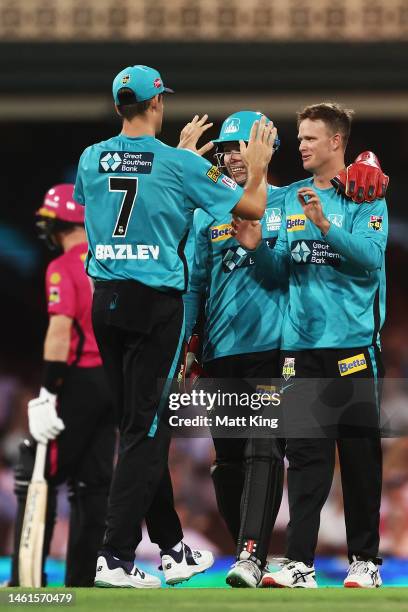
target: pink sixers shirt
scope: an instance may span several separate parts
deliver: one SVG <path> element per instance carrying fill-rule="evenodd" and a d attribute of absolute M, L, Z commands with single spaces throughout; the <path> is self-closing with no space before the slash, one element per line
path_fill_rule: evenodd
<path fill-rule="evenodd" d="M 51 262 L 47 268 L 46 277 L 46 292 L 48 304 L 48 312 L 50 316 L 57 314 L 65 315 L 73 319 L 70 348 L 68 359 L 68 365 L 74 365 L 80 367 L 96 367 L 102 365 L 92 327 L 91 316 L 93 287 L 90 279 L 86 274 L 84 268 L 84 262 L 87 252 L 87 244 L 83 243 L 75 246 Z"/>

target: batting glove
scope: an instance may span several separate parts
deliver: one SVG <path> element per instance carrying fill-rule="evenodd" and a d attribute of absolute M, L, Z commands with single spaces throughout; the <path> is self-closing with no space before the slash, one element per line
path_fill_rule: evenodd
<path fill-rule="evenodd" d="M 196 387 L 200 378 L 207 376 L 201 365 L 199 363 L 196 356 L 199 350 L 200 340 L 198 335 L 193 334 L 185 346 L 183 363 L 182 363 L 178 377 L 178 382 L 182 391 L 189 393 Z"/>
<path fill-rule="evenodd" d="M 38 442 L 46 444 L 48 440 L 54 440 L 65 428 L 63 421 L 57 416 L 56 408 L 57 396 L 51 393 L 42 386 L 39 397 L 33 399 L 28 402 L 28 411 L 29 431 L 33 438 Z"/>
<path fill-rule="evenodd" d="M 389 177 L 383 173 L 378 159 L 376 155 L 369 150 L 360 154 L 353 163 L 343 170 L 335 177 L 331 181 L 337 192 L 348 197 L 356 203 L 371 202 L 377 199 L 385 197 L 389 181 Z"/>

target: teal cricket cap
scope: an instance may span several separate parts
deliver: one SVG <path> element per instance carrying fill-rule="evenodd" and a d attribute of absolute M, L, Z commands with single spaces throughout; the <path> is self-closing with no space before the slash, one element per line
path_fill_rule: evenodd
<path fill-rule="evenodd" d="M 175 93 L 171 88 L 164 87 L 160 73 L 156 69 L 142 65 L 136 65 L 127 67 L 118 73 L 114 79 L 112 87 L 113 96 L 114 100 L 117 105 L 126 104 L 133 104 L 151 99 L 155 96 L 164 92 L 169 93 Z M 122 88 L 125 91 L 121 92 Z"/>
<path fill-rule="evenodd" d="M 255 121 L 260 120 L 263 116 L 262 112 L 248 111 L 240 111 L 230 116 L 223 122 L 218 139 L 214 139 L 212 142 L 220 144 L 228 142 L 232 142 L 242 140 L 247 142 L 249 140 L 251 129 Z M 280 139 L 276 137 L 274 145 L 275 150 L 280 146 Z M 267 122 L 268 124 L 271 120 L 267 117 Z"/>

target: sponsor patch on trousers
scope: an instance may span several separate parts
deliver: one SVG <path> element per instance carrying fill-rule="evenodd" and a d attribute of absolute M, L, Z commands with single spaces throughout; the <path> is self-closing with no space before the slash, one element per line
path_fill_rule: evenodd
<path fill-rule="evenodd" d="M 367 369 L 367 362 L 365 357 L 363 353 L 338 361 L 338 364 L 340 375 L 343 376 L 349 375 L 356 372 Z"/>

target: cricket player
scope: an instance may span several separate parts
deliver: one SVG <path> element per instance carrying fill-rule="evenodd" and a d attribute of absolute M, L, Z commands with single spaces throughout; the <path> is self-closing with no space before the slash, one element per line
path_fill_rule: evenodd
<path fill-rule="evenodd" d="M 247 249 L 256 249 L 256 265 L 269 269 L 271 274 L 289 274 L 289 302 L 283 322 L 281 363 L 284 413 L 292 417 L 300 433 L 305 420 L 309 438 L 293 434 L 287 439 L 286 454 L 289 462 L 288 483 L 290 514 L 286 560 L 280 571 L 263 575 L 262 586 L 316 588 L 314 560 L 321 511 L 330 490 L 334 467 L 336 439 L 326 436 L 321 422 L 315 422 L 320 435 L 310 435 L 314 414 L 326 418 L 331 426 L 330 413 L 347 406 L 352 429 L 364 432 L 357 438 L 339 437 L 337 441 L 341 469 L 349 560 L 351 564 L 343 586 L 369 588 L 381 586 L 378 555 L 382 457 L 379 427 L 379 405 L 383 368 L 379 343 L 379 333 L 385 317 L 385 277 L 384 258 L 388 229 L 387 207 L 384 199 L 358 204 L 335 193 L 330 179 L 344 169 L 344 154 L 350 132 L 352 112 L 331 102 L 306 107 L 298 116 L 298 134 L 303 167 L 314 176 L 290 185 L 285 197 L 286 223 L 282 225 L 278 240 L 273 251 L 264 247 L 260 225 L 235 222 L 233 232 Z M 324 384 L 324 379 L 330 379 L 330 385 Z"/>
<path fill-rule="evenodd" d="M 141 538 L 141 523 L 154 499 L 167 465 L 170 431 L 161 418 L 184 337 L 184 313 L 182 293 L 187 287 L 186 264 L 183 251 L 195 208 L 201 207 L 214 217 L 222 217 L 232 211 L 243 218 L 260 219 L 264 213 L 266 202 L 265 171 L 271 157 L 276 129 L 263 118 L 254 127 L 247 147 L 243 142 L 240 148 L 248 166 L 248 179 L 244 190 L 193 151 L 169 147 L 156 138 L 162 125 L 165 88 L 159 72 L 152 68 L 138 65 L 125 68 L 113 80 L 113 95 L 116 108 L 123 121 L 122 133 L 106 141 L 88 147 L 81 156 L 75 190 L 75 199 L 85 205 L 85 222 L 89 245 L 86 270 L 95 281 L 93 321 L 97 341 L 115 400 L 120 432 L 119 454 L 109 498 L 106 533 L 98 560 L 95 581 L 96 586 L 125 586 L 139 588 L 158 588 L 160 580 L 133 567 L 136 548 Z M 214 561 L 210 552 L 192 551 L 183 543 L 181 530 L 169 529 L 166 538 L 160 542 L 163 572 L 168 583 L 174 584 L 210 567 Z"/>
<path fill-rule="evenodd" d="M 41 208 L 37 212 L 37 221 L 41 234 L 51 248 L 63 251 L 49 264 L 46 274 L 46 294 L 48 305 L 49 321 L 44 347 L 43 377 L 39 397 L 30 401 L 28 407 L 29 428 L 33 439 L 24 440 L 20 447 L 20 452 L 15 474 L 15 490 L 18 502 L 12 570 L 11 586 L 19 584 L 18 565 L 19 547 L 28 486 L 33 470 L 35 454 L 35 442 L 49 443 L 47 472 L 48 490 L 47 518 L 44 546 L 44 562 L 49 550 L 55 521 L 57 485 L 68 482 L 70 509 L 70 523 L 66 566 L 65 585 L 79 587 L 93 586 L 95 562 L 103 536 L 108 494 L 112 474 L 115 437 L 112 405 L 91 323 L 92 285 L 84 270 L 84 262 L 87 251 L 83 208 L 73 198 L 73 184 L 59 184 L 48 190 Z M 43 584 L 47 578 L 43 572 Z"/>
<path fill-rule="evenodd" d="M 195 213 L 194 226 L 195 250 L 189 291 L 184 297 L 186 308 L 186 339 L 190 338 L 197 318 L 201 301 L 205 297 L 205 312 L 203 366 L 207 375 L 216 379 L 252 379 L 263 380 L 270 391 L 273 380 L 279 379 L 279 353 L 283 315 L 287 300 L 287 275 L 278 280 L 267 273 L 261 275 L 252 258 L 231 234 L 231 213 L 215 219 L 203 210 Z M 284 447 L 282 441 L 272 438 L 213 438 L 217 457 L 211 470 L 218 506 L 237 547 L 237 560 L 227 577 L 227 583 L 234 587 L 255 587 L 261 581 L 261 569 L 265 566 L 271 532 L 280 506 L 283 488 L 283 465 Z M 259 112 L 241 111 L 228 117 L 223 123 L 219 138 L 213 142 L 219 147 L 222 166 L 226 168 L 229 178 L 244 186 L 248 177 L 247 169 L 241 155 L 239 141 L 248 142 L 252 125 L 262 117 Z M 286 189 L 268 185 L 267 206 L 262 222 L 262 238 L 267 248 L 273 249 L 284 214 L 283 205 Z M 253 393 L 260 389 L 253 387 Z"/>
<path fill-rule="evenodd" d="M 184 297 L 186 308 L 186 339 L 190 338 L 199 310 L 201 299 L 205 298 L 204 346 L 202 359 L 205 373 L 211 377 L 222 379 L 263 379 L 270 382 L 279 378 L 279 354 L 283 316 L 287 303 L 287 273 L 278 277 L 260 273 L 255 264 L 255 257 L 245 251 L 231 234 L 231 217 L 215 220 L 203 211 L 196 211 L 194 223 L 196 248 L 189 292 Z M 227 583 L 234 587 L 256 587 L 260 582 L 262 569 L 265 565 L 271 531 L 281 502 L 283 479 L 283 463 L 284 445 L 282 440 L 270 439 L 222 438 L 214 437 L 216 456 L 212 474 L 219 509 L 237 545 L 237 560 L 227 577 Z M 231 178 L 244 185 L 247 177 L 246 168 L 239 151 L 239 140 L 247 141 L 252 124 L 260 115 L 252 111 L 240 111 L 228 117 L 223 124 L 219 139 L 214 141 L 221 151 L 217 155 Z M 288 187 L 277 188 L 269 184 L 267 209 L 261 223 L 262 239 L 269 248 L 274 247 L 284 214 L 284 200 Z M 360 168 L 355 164 L 349 168 L 349 176 L 354 182 L 355 198 L 367 197 L 372 178 L 366 184 Z M 189 352 L 191 344 L 187 343 L 190 368 L 199 374 L 198 366 L 194 366 L 195 355 Z"/>

